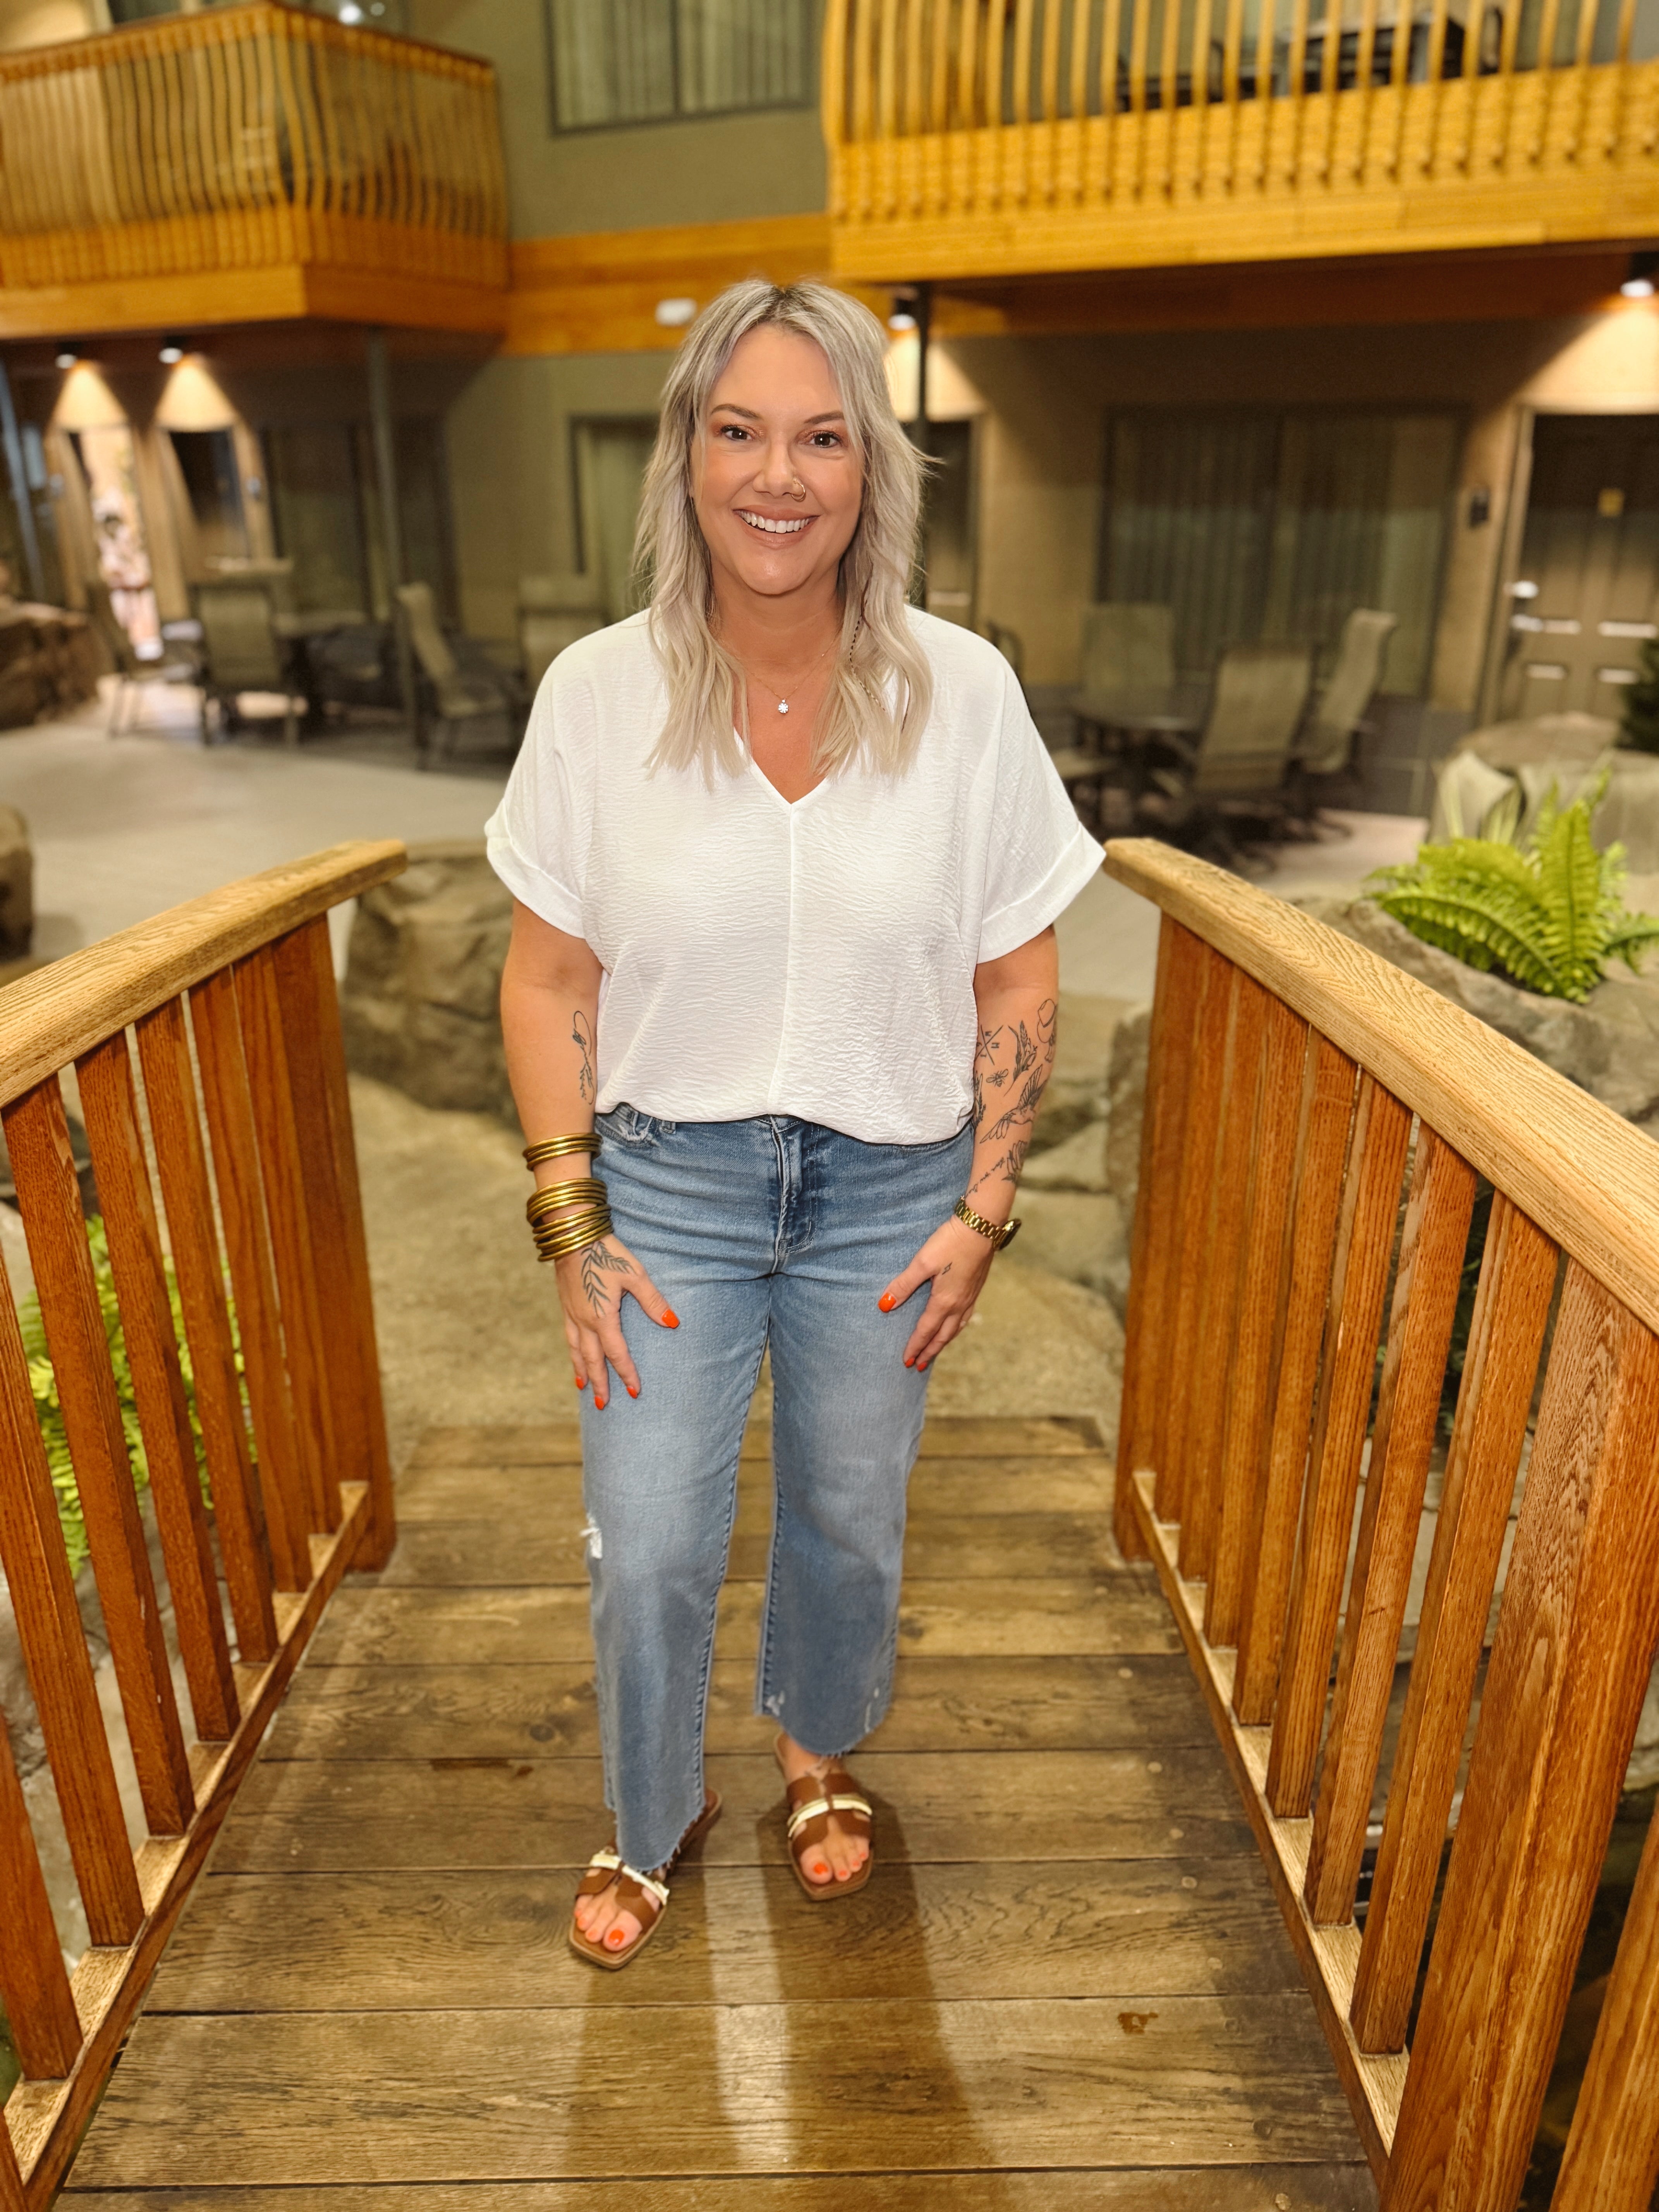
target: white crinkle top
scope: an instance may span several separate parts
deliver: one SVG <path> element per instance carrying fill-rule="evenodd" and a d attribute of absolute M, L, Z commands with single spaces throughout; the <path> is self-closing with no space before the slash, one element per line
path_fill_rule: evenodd
<path fill-rule="evenodd" d="M 969 630 L 914 610 L 909 617 L 934 671 L 933 708 L 913 768 L 900 778 L 854 768 L 789 805 L 751 762 L 736 777 L 646 769 L 665 714 L 665 693 L 642 614 L 590 635 L 561 653 L 540 685 L 523 748 L 488 832 L 490 862 L 514 896 L 556 928 L 586 940 L 605 969 L 598 1031 L 599 1111 L 625 1103 L 665 1120 L 712 1122 L 775 1114 L 802 1117 L 870 1143 L 918 1144 L 949 1138 L 969 1115 L 975 1027 L 975 966 L 1012 951 L 1052 923 L 1101 866 L 1101 848 L 1079 824 L 1009 665 L 994 647 Z"/>

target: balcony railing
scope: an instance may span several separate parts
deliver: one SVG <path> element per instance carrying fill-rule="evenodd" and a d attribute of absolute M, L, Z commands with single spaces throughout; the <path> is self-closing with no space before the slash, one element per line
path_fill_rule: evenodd
<path fill-rule="evenodd" d="M 501 321 L 507 276 L 507 210 L 493 70 L 483 62 L 271 3 L 172 17 L 58 46 L 0 58 L 0 332 L 100 328 L 348 310 L 355 304 L 365 319 L 403 319 L 395 290 L 401 286 L 409 320 Z M 362 281 L 393 293 L 386 301 L 358 295 Z"/>
<path fill-rule="evenodd" d="M 1659 166 L 1659 61 L 1634 58 L 1635 0 L 831 0 L 825 33 L 823 96 L 837 271 L 851 278 L 942 277 L 1640 238 L 1650 228 Z"/>

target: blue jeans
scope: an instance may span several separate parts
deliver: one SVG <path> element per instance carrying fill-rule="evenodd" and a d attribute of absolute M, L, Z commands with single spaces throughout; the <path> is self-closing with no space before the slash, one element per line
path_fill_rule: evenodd
<path fill-rule="evenodd" d="M 902 1363 L 926 1290 L 889 1315 L 876 1301 L 963 1194 L 972 1152 L 971 1129 L 929 1146 L 872 1146 L 793 1117 L 769 1117 L 725 1123 L 668 1123 L 623 1105 L 599 1118 L 600 1164 L 617 1231 L 680 1318 L 678 1330 L 659 1329 L 626 1298 L 622 1324 L 641 1384 L 637 1401 L 618 1389 L 601 1412 L 583 1395 L 582 1425 L 592 1611 L 607 1802 L 616 1813 L 619 1855 L 642 1870 L 664 1863 L 704 1802 L 702 1744 L 717 1606 L 733 1524 L 740 1446 L 763 1357 L 769 1345 L 774 1389 L 775 1522 L 762 1624 L 756 1706 L 817 1755 L 844 1753 L 882 1720 L 891 1692 L 907 1488 L 921 1431 L 927 1380 Z"/>

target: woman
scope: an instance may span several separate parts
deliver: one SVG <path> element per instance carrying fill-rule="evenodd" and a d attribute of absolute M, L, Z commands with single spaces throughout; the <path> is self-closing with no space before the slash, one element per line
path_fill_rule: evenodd
<path fill-rule="evenodd" d="M 905 1500 L 933 1361 L 969 1321 L 1000 1242 L 1055 1046 L 1055 918 L 1097 868 L 1003 659 L 983 640 L 907 606 L 924 465 L 893 416 L 877 319 L 827 287 L 750 281 L 706 308 L 674 361 L 644 488 L 640 547 L 653 583 L 650 610 L 567 648 L 544 679 L 525 747 L 489 831 L 491 859 L 516 902 L 501 1003 L 511 1080 L 538 1187 L 531 1207 L 541 1255 L 554 1261 L 582 1418 L 589 1565 L 606 1793 L 617 1833 L 580 1883 L 569 1941 L 599 1966 L 631 1962 L 658 1924 L 674 1858 L 719 1811 L 702 1779 L 702 1735 L 716 1608 L 733 1518 L 739 1446 L 763 1353 L 772 1356 L 775 1518 L 762 1627 L 757 1707 L 778 1724 L 792 1865 L 813 1899 L 848 1895 L 871 1874 L 872 1813 L 841 1761 L 884 1715 L 894 1662 Z"/>

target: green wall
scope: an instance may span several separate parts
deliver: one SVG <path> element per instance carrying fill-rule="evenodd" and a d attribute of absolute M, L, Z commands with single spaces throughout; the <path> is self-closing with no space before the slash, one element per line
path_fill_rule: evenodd
<path fill-rule="evenodd" d="M 556 135 L 551 128 L 544 0 L 408 0 L 410 33 L 492 61 L 497 70 L 514 234 L 522 238 L 816 212 L 826 204 L 826 158 L 816 106 Z"/>
<path fill-rule="evenodd" d="M 654 353 L 495 359 L 481 370 L 448 412 L 447 431 L 457 568 L 460 580 L 464 627 L 477 635 L 504 639 L 514 634 L 518 580 L 521 574 L 570 574 L 575 567 L 575 489 L 573 480 L 573 420 L 654 414 L 670 356 Z"/>

